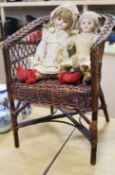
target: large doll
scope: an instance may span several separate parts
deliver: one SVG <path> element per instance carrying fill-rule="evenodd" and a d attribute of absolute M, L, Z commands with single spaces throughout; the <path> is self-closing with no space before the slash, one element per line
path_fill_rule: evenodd
<path fill-rule="evenodd" d="M 37 47 L 35 55 L 29 61 L 29 65 L 30 65 L 29 69 L 26 69 L 21 66 L 23 65 L 19 65 L 17 69 L 17 78 L 21 81 L 28 83 L 34 83 L 38 80 L 46 77 L 47 75 L 51 74 L 57 74 L 59 70 L 56 64 L 55 63 L 56 56 L 58 51 L 58 49 L 60 46 L 70 35 L 71 30 L 73 30 L 78 16 L 78 10 L 76 6 L 74 5 L 67 5 L 60 6 L 56 8 L 52 11 L 50 15 L 50 19 L 48 24 L 44 25 L 42 33 L 42 38 L 40 43 Z"/>
<path fill-rule="evenodd" d="M 80 17 L 78 22 L 78 26 L 79 32 L 74 36 L 73 36 L 66 40 L 66 41 L 63 45 L 58 54 L 56 61 L 57 64 L 60 65 L 60 69 L 64 69 L 68 67 L 71 67 L 76 68 L 82 72 L 83 74 L 83 82 L 89 82 L 91 78 L 90 65 L 90 49 L 93 44 L 97 39 L 99 34 L 98 35 L 99 29 L 99 16 L 97 13 L 90 11 L 83 13 Z M 63 82 L 70 81 L 71 83 L 72 75 L 75 75 L 74 74 L 66 72 L 64 72 L 59 75 L 60 82 L 61 81 Z M 75 47 L 75 54 L 70 57 L 68 53 L 68 52 L 74 45 Z M 78 82 L 80 77 L 78 75 Z M 77 82 L 77 79 L 76 80 Z"/>

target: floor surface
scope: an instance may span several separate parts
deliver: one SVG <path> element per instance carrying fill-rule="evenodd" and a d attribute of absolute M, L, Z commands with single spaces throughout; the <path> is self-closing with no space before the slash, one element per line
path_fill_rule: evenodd
<path fill-rule="evenodd" d="M 51 123 L 39 124 L 27 127 L 20 129 L 19 133 L 20 139 L 20 148 L 16 149 L 13 144 L 13 138 L 12 131 L 2 134 L 0 134 L 0 174 L 3 175 L 47 175 L 45 174 L 52 175 L 110 175 L 115 175 L 115 119 L 111 119 L 110 123 L 107 124 L 103 116 L 99 116 L 99 137 L 97 155 L 97 162 L 96 166 L 91 166 L 89 162 L 90 156 L 90 145 L 88 141 L 84 137 L 76 128 L 74 132 L 72 127 L 67 125 L 56 123 Z M 35 115 L 46 114 L 50 111 L 48 109 L 33 107 L 33 114 L 28 116 L 33 118 Z M 67 141 L 68 135 L 70 138 Z M 67 143 L 65 143 L 66 139 Z"/>

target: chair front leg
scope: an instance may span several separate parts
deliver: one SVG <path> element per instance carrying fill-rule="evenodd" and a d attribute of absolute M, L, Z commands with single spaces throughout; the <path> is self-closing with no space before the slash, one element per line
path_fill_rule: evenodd
<path fill-rule="evenodd" d="M 91 143 L 91 151 L 90 164 L 95 165 L 96 163 L 96 159 L 97 147 L 97 143 Z"/>
<path fill-rule="evenodd" d="M 93 112 L 92 115 L 92 121 L 90 127 L 90 134 L 91 138 L 90 136 L 91 148 L 91 152 L 90 163 L 93 165 L 97 164 L 96 163 L 96 159 L 97 145 L 98 140 L 97 131 L 97 118 L 98 112 L 96 111 L 97 112 Z"/>

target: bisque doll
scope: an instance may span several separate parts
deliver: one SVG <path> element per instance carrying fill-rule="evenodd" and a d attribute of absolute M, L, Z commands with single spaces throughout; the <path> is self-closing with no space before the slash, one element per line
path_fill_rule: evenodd
<path fill-rule="evenodd" d="M 57 74 L 59 71 L 58 67 L 55 63 L 56 56 L 59 48 L 62 43 L 68 38 L 69 38 L 71 30 L 73 30 L 79 13 L 77 8 L 76 5 L 71 5 L 65 4 L 67 5 L 59 6 L 52 11 L 50 15 L 50 19 L 48 24 L 44 25 L 42 33 L 42 38 L 40 43 L 37 47 L 35 55 L 29 59 L 29 69 L 25 69 L 22 65 L 19 65 L 17 69 L 17 78 L 21 81 L 28 83 L 34 83 L 38 80 L 47 77 L 47 75 L 51 74 Z"/>
<path fill-rule="evenodd" d="M 63 69 L 69 66 L 71 66 L 74 68 L 76 68 L 82 72 L 83 78 L 83 82 L 85 83 L 89 82 L 91 78 L 90 65 L 90 49 L 93 44 L 97 39 L 99 34 L 98 35 L 99 29 L 99 15 L 96 13 L 91 11 L 87 11 L 80 16 L 78 22 L 78 26 L 79 32 L 74 36 L 73 36 L 66 40 L 66 41 L 63 45 L 58 54 L 56 61 L 57 64 L 60 65 L 60 69 Z M 64 72 L 59 75 L 59 80 L 62 82 L 70 81 L 71 83 L 71 76 L 74 74 L 66 72 L 65 74 Z M 75 47 L 75 54 L 74 54 L 70 57 L 68 53 L 68 49 L 69 51 L 74 45 Z M 76 81 L 81 81 L 80 80 L 81 76 L 82 78 L 81 74 L 77 74 L 80 76 L 77 76 Z M 66 77 L 68 76 L 69 78 Z M 78 80 L 77 79 L 78 77 Z"/>

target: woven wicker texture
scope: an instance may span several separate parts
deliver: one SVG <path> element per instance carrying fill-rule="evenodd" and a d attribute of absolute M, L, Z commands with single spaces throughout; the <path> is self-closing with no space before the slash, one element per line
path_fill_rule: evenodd
<path fill-rule="evenodd" d="M 89 110 L 91 107 L 91 88 L 90 86 L 78 85 L 67 85 L 65 84 L 61 85 L 58 80 L 52 80 L 48 79 L 50 80 L 42 80 L 37 83 L 36 83 L 33 85 L 28 85 L 24 83 L 16 82 L 12 84 L 12 93 L 14 97 L 20 100 L 25 101 L 31 102 L 39 104 L 50 105 L 59 106 L 61 103 L 61 106 L 66 106 L 73 107 L 81 109 L 84 111 Z"/>

